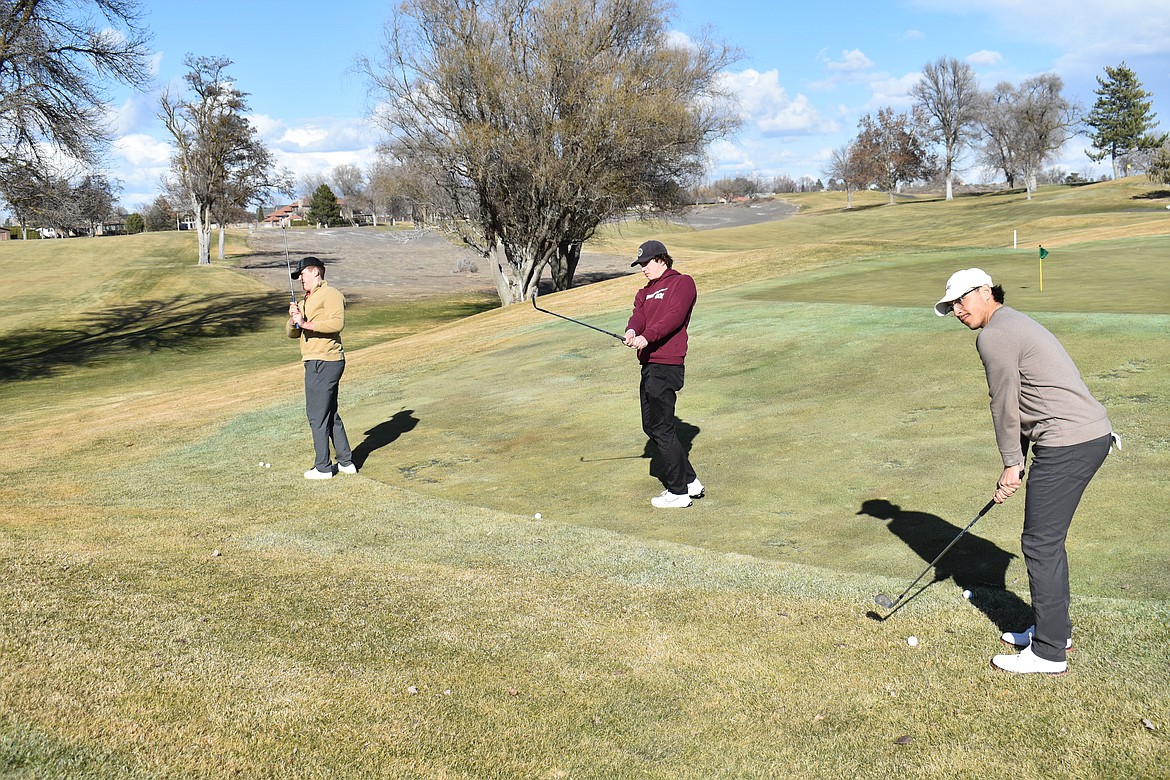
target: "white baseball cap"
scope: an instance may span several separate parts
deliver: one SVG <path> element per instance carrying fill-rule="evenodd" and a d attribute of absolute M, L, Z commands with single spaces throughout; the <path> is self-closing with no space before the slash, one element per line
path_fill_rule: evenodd
<path fill-rule="evenodd" d="M 958 271 L 951 275 L 947 282 L 944 295 L 933 308 L 937 316 L 945 316 L 953 311 L 953 302 L 972 290 L 984 286 L 994 286 L 992 278 L 980 268 L 971 268 Z"/>

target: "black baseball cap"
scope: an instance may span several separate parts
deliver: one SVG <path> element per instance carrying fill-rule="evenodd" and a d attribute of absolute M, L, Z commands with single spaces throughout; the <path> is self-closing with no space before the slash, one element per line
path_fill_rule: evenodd
<path fill-rule="evenodd" d="M 306 268 L 312 266 L 319 268 L 324 275 L 325 267 L 324 262 L 314 256 L 307 256 L 300 260 L 295 270 L 291 274 L 291 279 L 298 279 L 302 271 Z"/>
<path fill-rule="evenodd" d="M 658 257 L 669 254 L 664 244 L 656 240 L 649 240 L 640 245 L 635 259 L 631 266 L 645 265 L 652 260 Z"/>

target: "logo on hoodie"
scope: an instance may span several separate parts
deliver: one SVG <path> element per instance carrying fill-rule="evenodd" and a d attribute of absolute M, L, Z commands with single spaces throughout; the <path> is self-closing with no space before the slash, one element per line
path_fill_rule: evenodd
<path fill-rule="evenodd" d="M 664 300 L 665 294 L 669 288 L 662 288 L 646 296 L 645 300 Z"/>

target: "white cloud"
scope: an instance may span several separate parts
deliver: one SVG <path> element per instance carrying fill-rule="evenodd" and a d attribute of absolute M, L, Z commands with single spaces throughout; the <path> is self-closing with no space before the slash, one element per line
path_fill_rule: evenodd
<path fill-rule="evenodd" d="M 1003 59 L 1003 55 L 995 51 L 985 50 L 981 50 L 968 55 L 964 60 L 971 65 L 993 66 L 999 64 Z"/>
<path fill-rule="evenodd" d="M 911 29 L 905 32 L 903 36 L 905 40 L 921 40 L 925 38 L 925 35 L 921 30 Z"/>
<path fill-rule="evenodd" d="M 114 111 L 108 115 L 107 120 L 111 125 L 115 136 L 132 134 L 159 127 L 161 123 L 157 115 L 159 108 L 159 98 L 157 94 L 151 93 L 133 93 Z"/>
<path fill-rule="evenodd" d="M 792 99 L 779 82 L 779 71 L 774 69 L 762 73 L 753 69 L 748 69 L 740 72 L 725 73 L 724 77 L 729 87 L 738 97 L 745 120 L 759 132 L 770 135 L 809 134 L 832 132 L 837 129 L 836 123 L 823 117 L 804 94 L 798 94 Z"/>
<path fill-rule="evenodd" d="M 838 61 L 826 60 L 826 69 L 835 72 L 854 73 L 867 70 L 873 67 L 873 63 L 864 53 L 857 49 L 842 51 L 842 59 Z"/>
<path fill-rule="evenodd" d="M 673 48 L 680 49 L 695 50 L 697 48 L 692 38 L 687 34 L 677 30 L 670 30 L 667 35 L 667 41 L 669 46 Z"/>
<path fill-rule="evenodd" d="M 352 151 L 376 146 L 380 137 L 379 132 L 368 120 L 357 118 L 333 118 L 311 119 L 298 123 L 293 123 L 263 115 L 251 115 L 251 120 L 262 140 L 272 148 L 289 153 L 312 152 Z"/>
<path fill-rule="evenodd" d="M 114 154 L 123 159 L 134 168 L 168 166 L 173 149 L 171 144 L 145 134 L 131 134 L 120 137 L 114 141 L 112 149 Z"/>
<path fill-rule="evenodd" d="M 874 110 L 887 106 L 897 109 L 907 109 L 913 104 L 914 100 L 909 92 L 922 78 L 921 72 L 915 71 L 896 78 L 885 73 L 874 74 L 868 84 L 871 94 L 864 106 L 865 110 Z"/>

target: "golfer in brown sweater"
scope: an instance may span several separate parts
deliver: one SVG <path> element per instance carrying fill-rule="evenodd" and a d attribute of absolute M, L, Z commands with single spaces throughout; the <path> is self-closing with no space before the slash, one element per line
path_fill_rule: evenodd
<path fill-rule="evenodd" d="M 1027 567 L 1035 625 L 1025 631 L 1004 633 L 1001 641 L 1023 649 L 1019 654 L 995 655 L 991 665 L 1006 672 L 1062 674 L 1067 671 L 1066 650 L 1071 647 L 1070 590 L 1065 542 L 1072 518 L 1085 488 L 1105 459 L 1114 438 L 1105 408 L 1093 398 L 1068 354 L 1053 334 L 1027 316 L 1004 305 L 1004 292 L 983 270 L 974 267 L 953 273 L 934 312 L 941 317 L 952 312 L 968 329 L 980 331 L 975 344 L 986 371 L 992 419 L 1003 466 L 993 498 L 999 504 L 1013 496 L 1022 484 L 1027 448 L 1031 445 L 1033 459 L 1028 478 L 1021 544 Z"/>

